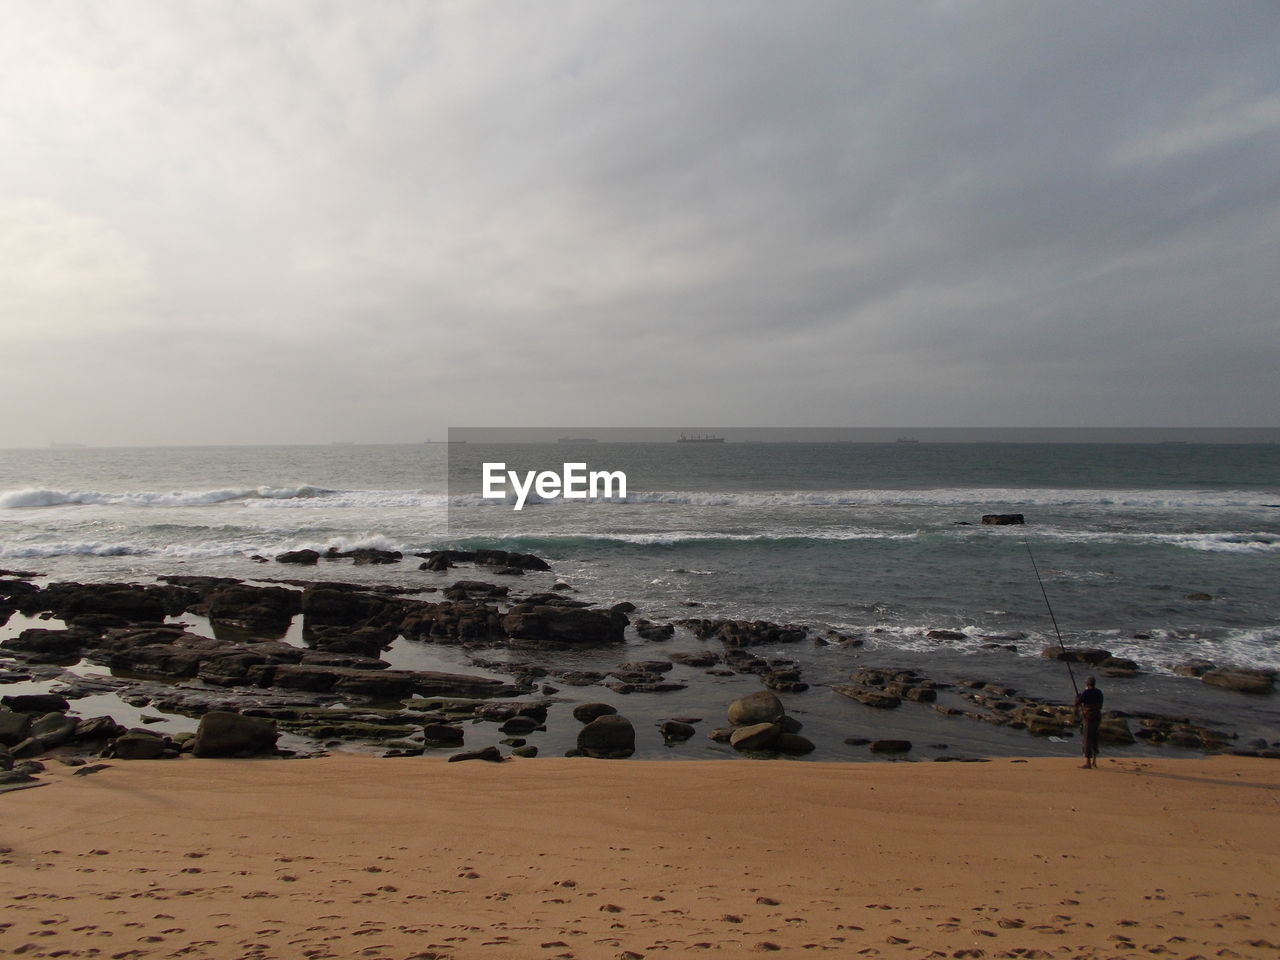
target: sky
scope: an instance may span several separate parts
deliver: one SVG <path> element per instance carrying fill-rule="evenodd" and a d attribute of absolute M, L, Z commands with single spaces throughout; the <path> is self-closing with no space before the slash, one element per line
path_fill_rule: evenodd
<path fill-rule="evenodd" d="M 1280 426 L 1280 3 L 1148 2 L 647 0 L 252 2 L 1 0 L 0 26 L 0 445 L 417 441 L 459 426 L 704 424 L 710 426 Z"/>

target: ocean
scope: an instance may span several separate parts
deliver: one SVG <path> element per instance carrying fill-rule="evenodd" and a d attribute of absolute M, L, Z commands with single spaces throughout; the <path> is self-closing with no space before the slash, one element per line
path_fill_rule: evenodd
<path fill-rule="evenodd" d="M 1280 669 L 1277 574 L 1280 557 L 1280 445 L 1211 443 L 530 442 L 448 444 L 0 450 L 0 567 L 33 571 L 50 580 L 147 581 L 161 575 L 203 573 L 249 579 L 306 578 L 439 587 L 481 571 L 419 572 L 415 557 L 395 565 L 354 567 L 348 562 L 301 568 L 254 562 L 291 549 L 372 546 L 411 554 L 434 549 L 491 547 L 540 555 L 554 573 L 513 583 L 515 591 L 542 589 L 563 578 L 581 599 L 604 605 L 630 600 L 648 620 L 721 617 L 802 624 L 821 638 L 829 629 L 862 642 L 789 644 L 765 654 L 796 659 L 811 690 L 784 698 L 819 744 L 818 759 L 857 759 L 843 737 L 891 730 L 970 753 L 1073 753 L 1074 745 L 943 717 L 910 704 L 884 717 L 829 691 L 860 665 L 904 666 L 948 682 L 981 677 L 1042 697 L 1070 700 L 1070 680 L 1062 663 L 1041 658 L 1041 649 L 1057 641 L 1033 560 L 1067 646 L 1103 647 L 1140 665 L 1138 678 L 1105 681 L 1109 708 L 1183 714 L 1226 724 L 1247 739 L 1280 740 L 1280 696 L 1252 696 L 1215 689 L 1172 670 L 1190 657 L 1253 668 Z M 585 502 L 535 497 L 522 508 L 480 496 L 481 465 L 492 461 L 523 471 L 575 462 L 627 474 L 627 497 Z M 577 700 L 605 699 L 645 722 L 689 713 L 719 725 L 728 699 L 759 687 L 755 678 L 694 677 L 684 692 L 619 697 L 597 687 L 568 690 Z M 565 654 L 564 664 L 601 667 L 706 646 L 681 630 L 671 642 L 629 639 L 626 652 Z M 401 640 L 391 652 L 394 665 L 471 670 L 466 651 Z M 669 750 L 658 741 L 641 755 L 719 756 L 728 748 L 706 742 Z M 982 515 L 1021 512 L 1025 526 L 982 526 Z M 571 733 L 549 730 L 547 747 L 559 748 Z M 1133 753 L 1177 750 L 1139 743 Z"/>

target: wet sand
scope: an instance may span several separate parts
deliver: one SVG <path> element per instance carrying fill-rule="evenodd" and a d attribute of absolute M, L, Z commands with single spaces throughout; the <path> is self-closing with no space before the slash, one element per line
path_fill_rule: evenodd
<path fill-rule="evenodd" d="M 118 762 L 86 777 L 51 763 L 51 786 L 0 795 L 0 955 L 132 958 L 612 958 L 756 955 L 902 957 L 1276 957 L 1280 937 L 1280 763 L 1223 756 L 1198 760 L 1104 760 L 1096 772 L 1061 759 L 959 763 L 828 764 L 755 761 L 657 762 L 539 759 L 492 764 L 341 756 L 312 760 Z"/>

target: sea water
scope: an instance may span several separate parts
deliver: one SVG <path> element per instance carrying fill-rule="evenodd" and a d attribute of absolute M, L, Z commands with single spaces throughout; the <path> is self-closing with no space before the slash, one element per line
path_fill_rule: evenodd
<path fill-rule="evenodd" d="M 292 549 L 369 546 L 415 553 L 446 547 L 486 547 L 535 553 L 551 562 L 554 575 L 512 582 L 516 590 L 545 589 L 561 577 L 584 599 L 605 605 L 628 599 L 650 620 L 719 616 L 796 623 L 857 638 L 862 644 L 805 644 L 761 653 L 798 659 L 813 690 L 788 703 L 833 737 L 875 730 L 864 709 L 826 690 L 860 664 L 910 666 L 943 681 L 980 677 L 1010 684 L 1032 695 L 1070 699 L 1066 669 L 1039 654 L 1057 640 L 1034 563 L 1067 646 L 1101 646 L 1141 664 L 1139 679 L 1106 682 L 1110 707 L 1180 713 L 1225 722 L 1247 736 L 1280 739 L 1280 695 L 1260 698 L 1218 691 L 1171 671 L 1190 657 L 1243 666 L 1279 669 L 1280 446 L 1272 444 L 978 443 L 519 443 L 0 450 L 0 566 L 66 581 L 148 580 L 161 575 L 204 573 L 253 579 L 299 577 L 438 587 L 484 571 L 422 572 L 413 557 L 395 566 L 352 567 L 349 562 L 302 569 L 253 561 Z M 627 473 L 627 498 L 584 502 L 534 499 L 521 510 L 477 496 L 482 463 L 501 462 L 527 469 L 564 460 Z M 893 723 L 987 752 L 1055 752 L 1054 746 L 962 721 L 911 719 L 900 709 Z M 741 677 L 708 694 L 705 684 L 633 701 L 651 715 L 718 714 L 726 697 L 759 682 Z M 683 632 L 667 645 L 630 639 L 625 653 L 581 654 L 574 663 L 603 667 L 701 645 Z M 432 651 L 404 640 L 393 650 L 401 665 L 431 665 Z M 1023 526 L 983 526 L 989 513 L 1023 513 Z M 573 691 L 578 698 L 617 699 L 593 688 Z M 960 635 L 932 640 L 935 629 Z"/>

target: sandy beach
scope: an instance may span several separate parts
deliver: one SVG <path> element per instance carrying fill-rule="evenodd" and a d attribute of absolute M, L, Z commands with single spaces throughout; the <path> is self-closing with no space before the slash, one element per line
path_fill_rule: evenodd
<path fill-rule="evenodd" d="M 150 957 L 595 958 L 754 954 L 989 957 L 1273 957 L 1280 947 L 1280 764 L 1226 756 L 1195 760 L 1104 760 L 1096 773 L 1056 758 L 965 764 L 826 764 L 774 762 L 645 762 L 549 759 L 488 764 L 338 755 L 314 760 L 117 762 L 85 777 L 59 766 L 50 786 L 3 795 L 0 954 L 31 957 Z"/>

